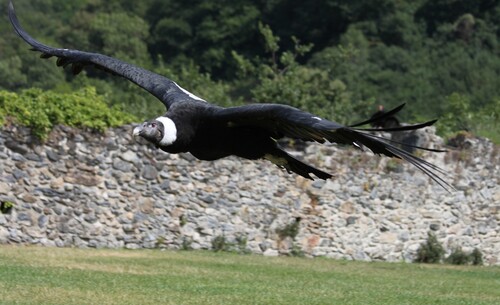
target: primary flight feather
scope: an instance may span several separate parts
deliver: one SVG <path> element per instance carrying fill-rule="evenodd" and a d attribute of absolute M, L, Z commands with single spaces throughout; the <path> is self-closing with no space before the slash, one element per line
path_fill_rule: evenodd
<path fill-rule="evenodd" d="M 152 94 L 165 105 L 168 111 L 164 115 L 141 124 L 132 131 L 134 136 L 143 138 L 169 153 L 189 152 L 200 160 L 214 160 L 233 155 L 252 160 L 267 159 L 290 172 L 312 179 L 311 173 L 321 179 L 331 179 L 332 175 L 307 164 L 290 155 L 278 145 L 277 139 L 285 137 L 322 143 L 328 142 L 352 145 L 359 148 L 366 147 L 375 153 L 406 160 L 415 166 L 446 189 L 452 187 L 439 175 L 445 173 L 434 165 L 392 144 L 387 140 L 365 132 L 356 126 L 372 123 L 368 120 L 352 126 L 344 126 L 289 106 L 276 104 L 256 104 L 226 108 L 213 105 L 182 88 L 175 82 L 163 76 L 117 59 L 97 53 L 50 47 L 39 42 L 26 33 L 17 19 L 12 2 L 9 2 L 9 18 L 17 34 L 44 58 L 57 57 L 57 66 L 70 67 L 75 75 L 87 66 L 94 67 L 129 80 Z M 413 130 L 432 125 L 436 121 L 430 121 L 422 124 L 376 130 L 383 131 L 396 131 Z M 402 105 L 384 115 L 392 115 L 402 109 Z M 421 149 L 435 151 L 430 149 L 415 147 Z"/>

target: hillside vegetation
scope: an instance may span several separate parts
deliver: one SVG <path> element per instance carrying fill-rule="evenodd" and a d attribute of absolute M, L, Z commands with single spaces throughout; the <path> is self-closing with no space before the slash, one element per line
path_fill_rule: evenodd
<path fill-rule="evenodd" d="M 49 45 L 100 52 L 150 69 L 174 79 L 188 89 L 214 103 L 227 106 L 250 102 L 267 102 L 291 104 L 344 123 L 356 121 L 373 113 L 378 103 L 391 108 L 404 102 L 410 106 L 402 115 L 403 120 L 443 118 L 438 127 L 441 134 L 450 134 L 460 130 L 467 130 L 494 138 L 497 142 L 500 126 L 500 42 L 500 0 L 423 0 L 411 1 L 385 0 L 376 2 L 365 0 L 356 1 L 326 0 L 315 1 L 273 0 L 200 1 L 146 0 L 140 2 L 128 0 L 42 0 L 38 1 L 18 0 L 14 3 L 21 22 L 34 37 Z M 164 111 L 163 106 L 152 97 L 130 83 L 96 70 L 88 70 L 77 77 L 58 71 L 53 60 L 40 60 L 13 32 L 5 17 L 0 24 L 0 89 L 15 92 L 34 87 L 61 93 L 68 93 L 83 87 L 95 87 L 109 105 L 116 105 L 140 118 L 152 117 Z"/>

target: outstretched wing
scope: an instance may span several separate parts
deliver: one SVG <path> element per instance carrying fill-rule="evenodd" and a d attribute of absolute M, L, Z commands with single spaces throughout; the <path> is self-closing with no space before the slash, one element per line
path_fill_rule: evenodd
<path fill-rule="evenodd" d="M 57 57 L 57 65 L 64 67 L 71 65 L 73 74 L 79 74 L 85 66 L 93 66 L 104 71 L 117 75 L 129 80 L 149 92 L 161 101 L 167 109 L 175 102 L 182 101 L 187 99 L 204 100 L 187 91 L 168 78 L 136 66 L 105 55 L 68 49 L 55 48 L 44 45 L 33 38 L 22 28 L 15 13 L 12 2 L 10 0 L 8 12 L 9 18 L 17 34 L 32 47 L 32 50 L 41 52 L 41 58 Z"/>
<path fill-rule="evenodd" d="M 261 128 L 269 131 L 270 136 L 276 138 L 287 137 L 299 139 L 306 141 L 315 141 L 321 143 L 328 142 L 353 145 L 358 148 L 367 147 L 374 153 L 406 160 L 421 170 L 445 189 L 453 187 L 439 176 L 446 173 L 436 166 L 390 143 L 394 142 L 365 132 L 361 129 L 342 125 L 286 105 L 268 104 L 254 104 L 244 106 L 221 109 L 215 113 L 213 119 L 223 122 L 230 127 L 244 126 Z M 419 129 L 433 124 L 435 120 L 420 124 L 386 129 L 376 129 L 380 131 L 402 131 Z M 413 147 L 420 149 L 432 151 L 440 151 L 421 147 Z M 398 107 L 398 111 L 403 107 Z"/>

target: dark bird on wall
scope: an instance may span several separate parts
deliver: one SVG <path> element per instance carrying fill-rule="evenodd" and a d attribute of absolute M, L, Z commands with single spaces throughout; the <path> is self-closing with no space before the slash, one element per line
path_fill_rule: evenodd
<path fill-rule="evenodd" d="M 399 119 L 394 115 L 388 116 L 385 115 L 386 111 L 385 112 L 385 108 L 383 105 L 379 105 L 378 108 L 377 112 L 374 113 L 371 117 L 372 122 L 370 124 L 371 126 L 381 128 L 388 128 L 399 127 L 400 125 Z"/>
<path fill-rule="evenodd" d="M 284 137 L 322 143 L 327 142 L 352 145 L 361 149 L 366 147 L 375 153 L 406 160 L 422 171 L 444 188 L 452 187 L 440 176 L 446 174 L 438 167 L 393 145 L 390 141 L 369 133 L 374 130 L 387 132 L 419 129 L 433 124 L 435 121 L 410 126 L 380 129 L 361 129 L 356 127 L 370 123 L 374 120 L 367 120 L 358 124 L 346 126 L 321 118 L 315 115 L 286 105 L 272 104 L 255 104 L 236 107 L 224 108 L 211 104 L 184 89 L 175 82 L 165 77 L 144 69 L 108 56 L 76 50 L 49 47 L 39 42 L 26 33 L 20 25 L 10 1 L 8 11 L 10 20 L 17 34 L 36 51 L 41 52 L 41 58 L 57 57 L 56 66 L 71 67 L 73 73 L 78 74 L 84 67 L 94 67 L 125 78 L 146 90 L 163 103 L 168 110 L 165 114 L 149 121 L 144 122 L 133 130 L 133 135 L 145 139 L 164 151 L 170 153 L 188 152 L 197 158 L 203 160 L 214 160 L 233 155 L 252 160 L 267 159 L 280 167 L 312 180 L 312 174 L 321 179 L 331 179 L 332 175 L 302 162 L 285 151 L 278 145 L 277 140 Z M 382 118 L 391 116 L 401 110 L 403 105 L 383 114 Z M 418 147 L 430 151 L 435 150 Z"/>

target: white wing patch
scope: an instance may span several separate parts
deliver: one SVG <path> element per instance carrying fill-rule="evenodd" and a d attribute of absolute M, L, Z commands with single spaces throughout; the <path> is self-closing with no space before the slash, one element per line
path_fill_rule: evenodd
<path fill-rule="evenodd" d="M 319 117 L 315 116 L 311 118 L 319 121 L 323 120 Z"/>
<path fill-rule="evenodd" d="M 201 101 L 206 102 L 205 100 L 201 98 L 186 90 L 180 86 L 176 83 L 174 82 L 175 85 L 182 91 L 190 97 L 197 100 Z"/>
<path fill-rule="evenodd" d="M 175 124 L 170 118 L 166 117 L 159 117 L 155 119 L 162 123 L 164 128 L 163 135 L 163 137 L 159 144 L 163 146 L 167 146 L 173 144 L 175 141 L 177 137 L 177 129 Z"/>

